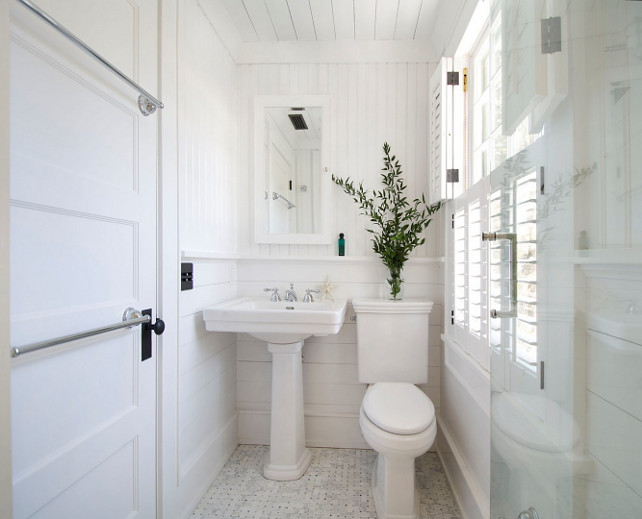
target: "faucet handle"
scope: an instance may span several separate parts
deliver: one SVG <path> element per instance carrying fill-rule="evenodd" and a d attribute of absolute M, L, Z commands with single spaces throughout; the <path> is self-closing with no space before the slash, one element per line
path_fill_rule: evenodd
<path fill-rule="evenodd" d="M 313 293 L 320 293 L 320 289 L 311 289 L 307 288 L 305 292 L 306 292 L 304 296 L 303 301 L 305 303 L 310 303 L 314 301 L 312 294 Z"/>
<path fill-rule="evenodd" d="M 276 288 L 264 288 L 264 292 L 269 292 L 271 291 L 272 293 L 270 297 L 270 301 L 275 302 L 279 302 L 281 301 L 281 297 L 278 291 L 278 287 L 274 287 Z"/>

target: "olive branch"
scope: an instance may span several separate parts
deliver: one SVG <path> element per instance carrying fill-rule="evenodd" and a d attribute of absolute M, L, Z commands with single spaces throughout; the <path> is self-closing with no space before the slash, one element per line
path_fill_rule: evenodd
<path fill-rule="evenodd" d="M 384 157 L 384 167 L 381 174 L 382 190 L 372 190 L 372 196 L 361 182 L 356 188 L 349 176 L 345 180 L 332 175 L 333 182 L 352 198 L 359 207 L 362 214 L 368 217 L 373 227 L 366 230 L 372 234 L 373 251 L 380 256 L 384 264 L 390 272 L 389 282 L 393 299 L 397 299 L 401 288 L 401 271 L 410 254 L 415 248 L 424 244 L 426 239 L 422 234 L 432 220 L 432 216 L 443 206 L 441 201 L 431 205 L 427 204 L 424 194 L 410 202 L 404 194 L 406 187 L 401 166 L 396 157 L 390 154 L 390 147 L 386 141 L 383 145 Z"/>

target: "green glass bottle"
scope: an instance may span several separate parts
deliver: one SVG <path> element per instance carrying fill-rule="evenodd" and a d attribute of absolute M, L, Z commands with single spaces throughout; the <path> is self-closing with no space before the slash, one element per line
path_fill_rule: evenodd
<path fill-rule="evenodd" d="M 338 244 L 338 255 L 341 256 L 345 256 L 345 244 L 344 233 L 340 233 L 339 235 Z"/>

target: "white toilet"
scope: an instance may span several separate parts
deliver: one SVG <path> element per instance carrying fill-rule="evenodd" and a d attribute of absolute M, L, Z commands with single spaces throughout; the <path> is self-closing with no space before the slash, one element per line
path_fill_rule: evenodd
<path fill-rule="evenodd" d="M 425 453 L 433 444 L 437 430 L 434 407 L 430 399 L 415 384 L 428 382 L 429 316 L 433 305 L 431 301 L 416 299 L 393 301 L 381 299 L 356 299 L 352 301 L 357 316 L 358 374 L 360 382 L 369 384 L 360 409 L 360 427 L 365 440 L 378 454 L 373 474 L 372 487 L 378 519 L 419 518 L 419 497 L 415 487 L 415 458 Z"/>

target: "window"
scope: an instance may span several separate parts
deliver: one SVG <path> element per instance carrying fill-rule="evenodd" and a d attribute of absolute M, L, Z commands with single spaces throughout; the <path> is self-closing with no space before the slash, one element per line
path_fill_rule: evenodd
<path fill-rule="evenodd" d="M 472 167 L 469 173 L 469 185 L 473 185 L 488 175 L 505 161 L 537 140 L 543 134 L 543 130 L 535 134 L 529 134 L 530 117 L 526 117 L 509 137 L 505 135 L 502 125 L 502 40 L 501 11 L 494 8 L 491 17 L 490 29 L 487 23 L 479 36 L 471 55 L 472 100 L 471 117 L 473 122 L 471 139 L 472 155 Z"/>

